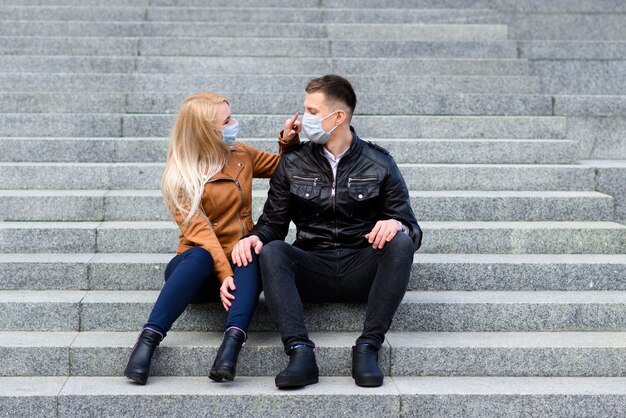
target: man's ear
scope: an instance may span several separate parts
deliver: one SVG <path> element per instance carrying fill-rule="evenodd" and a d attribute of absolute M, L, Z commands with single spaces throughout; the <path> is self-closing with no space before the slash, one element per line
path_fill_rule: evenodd
<path fill-rule="evenodd" d="M 343 123 L 348 119 L 348 115 L 346 111 L 342 109 L 338 109 L 337 112 L 336 124 L 337 126 Z"/>

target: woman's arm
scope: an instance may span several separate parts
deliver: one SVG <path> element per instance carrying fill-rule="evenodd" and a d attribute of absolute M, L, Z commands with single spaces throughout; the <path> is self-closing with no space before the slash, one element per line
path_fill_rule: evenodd
<path fill-rule="evenodd" d="M 211 255 L 214 261 L 214 271 L 221 283 L 228 277 L 234 275 L 230 264 L 227 257 L 208 220 L 203 213 L 196 213 L 187 225 L 183 227 L 183 223 L 185 216 L 177 209 L 174 215 L 174 219 L 181 230 L 184 237 L 190 241 L 197 244 L 208 251 Z"/>

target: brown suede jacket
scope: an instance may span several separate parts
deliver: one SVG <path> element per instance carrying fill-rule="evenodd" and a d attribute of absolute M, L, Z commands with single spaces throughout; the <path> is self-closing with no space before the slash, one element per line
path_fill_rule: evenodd
<path fill-rule="evenodd" d="M 234 274 L 230 264 L 231 252 L 235 244 L 253 229 L 252 208 L 252 178 L 270 178 L 278 165 L 284 148 L 299 144 L 298 135 L 289 143 L 279 141 L 279 154 L 268 153 L 239 142 L 235 142 L 229 158 L 220 173 L 213 176 L 205 185 L 201 203 L 204 213 L 197 213 L 186 227 L 181 226 L 186 217 L 177 210 L 173 218 L 181 230 L 177 254 L 194 247 L 201 247 L 209 251 L 214 261 L 214 271 L 220 282 Z"/>

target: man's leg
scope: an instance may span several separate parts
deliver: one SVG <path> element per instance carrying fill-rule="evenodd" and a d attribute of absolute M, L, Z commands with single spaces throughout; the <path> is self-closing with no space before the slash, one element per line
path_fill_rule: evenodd
<path fill-rule="evenodd" d="M 334 299 L 337 290 L 334 263 L 326 263 L 324 259 L 294 247 L 282 241 L 273 241 L 264 246 L 260 256 L 263 285 L 266 301 L 276 321 L 286 352 L 289 356 L 289 365 L 276 376 L 275 383 L 278 388 L 300 387 L 318 382 L 319 372 L 315 359 L 314 344 L 309 338 L 304 321 L 302 301 L 313 302 Z M 333 264 L 334 268 L 330 268 L 329 264 Z"/>
<path fill-rule="evenodd" d="M 371 247 L 350 254 L 346 261 L 345 269 L 346 273 L 342 278 L 341 285 L 341 294 L 345 300 L 353 302 L 367 302 L 366 316 L 362 335 L 358 339 L 352 349 L 352 375 L 357 385 L 367 387 L 375 387 L 383 385 L 383 375 L 378 365 L 378 353 L 384 340 L 385 335 L 391 324 L 394 315 L 405 294 L 410 274 L 414 251 L 412 241 L 404 234 L 398 234 L 381 250 L 376 250 Z"/>
<path fill-rule="evenodd" d="M 309 252 L 297 248 L 283 241 L 272 241 L 263 247 L 260 257 L 261 272 L 265 299 L 275 320 L 285 348 L 297 343 L 314 347 L 314 343 L 309 339 L 304 320 L 302 302 L 317 302 L 332 301 L 336 296 L 336 280 L 333 268 L 322 258 L 316 256 Z"/>
<path fill-rule="evenodd" d="M 408 285 L 413 259 L 414 249 L 411 239 L 405 234 L 399 233 L 381 249 L 376 249 L 369 247 L 354 253 L 342 267 L 342 276 L 340 282 L 340 297 L 343 301 L 360 303 L 367 302 L 367 306 L 363 332 L 356 343 L 371 343 L 379 349 L 384 341 L 384 337 L 390 326 L 394 315 L 404 296 Z"/>

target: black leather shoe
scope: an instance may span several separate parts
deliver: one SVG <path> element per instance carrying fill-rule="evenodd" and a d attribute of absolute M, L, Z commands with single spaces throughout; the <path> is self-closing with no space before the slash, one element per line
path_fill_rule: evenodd
<path fill-rule="evenodd" d="M 315 352 L 314 348 L 304 345 L 296 345 L 287 351 L 290 358 L 287 368 L 277 375 L 275 379 L 275 383 L 278 388 L 293 388 L 318 383 L 319 379 L 319 370 L 315 358 Z"/>
<path fill-rule="evenodd" d="M 383 374 L 378 365 L 378 349 L 370 344 L 359 344 L 352 347 L 352 376 L 355 380 L 356 385 L 363 387 L 380 387 L 383 383 Z"/>
<path fill-rule="evenodd" d="M 246 340 L 246 335 L 244 331 L 238 328 L 230 327 L 224 334 L 223 340 L 217 354 L 209 375 L 209 378 L 216 382 L 220 382 L 224 380 L 231 381 L 234 379 L 236 372 L 236 365 L 239 353 Z"/>
<path fill-rule="evenodd" d="M 163 335 L 149 328 L 144 328 L 139 337 L 134 347 L 125 370 L 124 375 L 135 382 L 141 385 L 145 385 L 147 381 L 153 354 L 155 350 L 163 338 Z"/>

